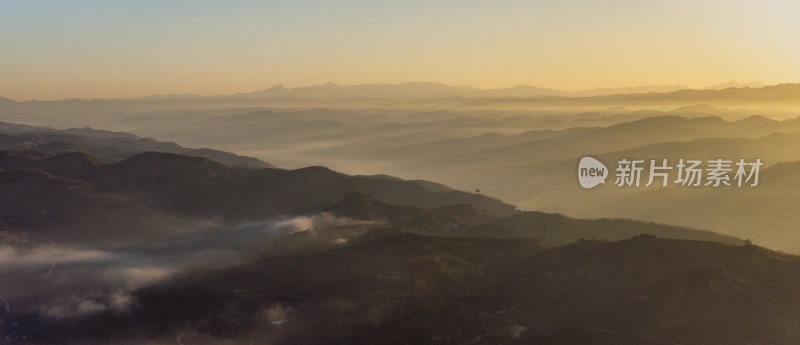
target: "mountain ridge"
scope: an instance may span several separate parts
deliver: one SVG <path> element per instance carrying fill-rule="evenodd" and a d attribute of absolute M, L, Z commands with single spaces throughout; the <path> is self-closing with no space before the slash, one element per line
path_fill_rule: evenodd
<path fill-rule="evenodd" d="M 372 176 L 348 176 L 323 167 L 309 167 L 293 170 L 264 168 L 259 170 L 236 170 L 206 158 L 185 156 L 168 153 L 148 152 L 111 164 L 89 154 L 72 152 L 56 155 L 22 152 L 0 151 L 0 173 L 11 176 L 0 188 L 9 192 L 21 187 L 13 181 L 41 179 L 36 171 L 51 179 L 68 179 L 82 188 L 80 193 L 63 193 L 64 188 L 51 189 L 19 195 L 19 199 L 5 206 L 18 210 L 0 219 L 4 223 L 22 227 L 34 216 L 38 228 L 57 225 L 65 219 L 95 217 L 89 207 L 74 208 L 77 204 L 90 205 L 110 197 L 136 208 L 152 209 L 194 219 L 222 219 L 232 223 L 262 221 L 272 217 L 311 214 L 328 212 L 336 216 L 401 226 L 409 231 L 447 236 L 491 236 L 525 238 L 540 236 L 537 228 L 543 224 L 540 214 L 515 211 L 515 207 L 486 196 L 458 191 L 442 185 L 425 181 L 408 181 L 392 177 Z M 575 220 L 561 216 L 561 221 L 551 224 L 552 243 L 565 244 L 583 237 L 618 239 L 648 228 L 665 237 L 695 239 L 711 239 L 727 243 L 740 243 L 741 239 L 717 234 L 705 234 L 699 231 L 632 221 L 624 223 L 606 220 Z M 68 227 L 72 231 L 80 231 L 80 224 Z M 25 210 L 11 204 L 27 205 Z M 45 213 L 38 205 L 48 205 Z"/>
<path fill-rule="evenodd" d="M 384 83 L 341 85 L 330 82 L 323 84 L 287 88 L 280 84 L 274 85 L 258 91 L 211 95 L 183 94 L 152 95 L 131 98 L 89 99 L 63 99 L 43 101 L 33 100 L 23 102 L 0 97 L 0 104 L 13 104 L 33 102 L 46 102 L 61 101 L 65 102 L 86 101 L 129 101 L 133 100 L 152 101 L 220 99 L 253 98 L 279 98 L 324 99 L 329 100 L 359 98 L 392 99 L 415 99 L 461 97 L 474 98 L 490 98 L 494 97 L 511 98 L 541 97 L 588 98 L 607 96 L 658 94 L 669 94 L 677 92 L 690 92 L 717 91 L 739 89 L 752 90 L 793 83 L 781 83 L 773 85 L 767 85 L 755 82 L 743 83 L 731 81 L 702 88 L 692 88 L 681 85 L 646 85 L 622 87 L 607 87 L 570 91 L 520 84 L 512 87 L 498 88 L 479 88 L 471 86 L 458 86 L 435 82 L 425 82 L 411 81 L 394 84 Z"/>
<path fill-rule="evenodd" d="M 395 344 L 481 341 L 494 344 L 517 340 L 558 344 L 633 344 L 656 343 L 751 344 L 767 338 L 771 344 L 795 344 L 800 337 L 793 330 L 800 300 L 796 293 L 800 263 L 797 257 L 782 255 L 750 245 L 737 246 L 701 241 L 671 240 L 642 235 L 615 242 L 587 240 L 547 250 L 538 241 L 485 238 L 447 238 L 402 234 L 391 235 L 341 248 L 306 255 L 270 257 L 229 269 L 196 271 L 176 278 L 158 286 L 140 289 L 132 294 L 137 302 L 129 312 L 120 315 L 109 312 L 73 322 L 56 324 L 49 335 L 35 335 L 46 344 L 54 343 L 59 336 L 93 342 L 133 338 L 175 340 L 176 335 L 170 332 L 179 326 L 213 340 L 246 343 L 255 339 L 270 339 L 270 343 L 284 345 L 329 342 L 355 344 Z"/>
<path fill-rule="evenodd" d="M 255 158 L 242 156 L 227 152 L 205 148 L 197 149 L 183 147 L 173 142 L 160 142 L 151 138 L 143 138 L 129 133 L 94 129 L 89 127 L 58 130 L 50 128 L 15 124 L 0 122 L 0 150 L 36 150 L 56 154 L 67 152 L 83 151 L 100 156 L 109 161 L 118 161 L 142 152 L 156 151 L 208 158 L 234 167 L 245 168 L 276 168 L 273 165 Z"/>

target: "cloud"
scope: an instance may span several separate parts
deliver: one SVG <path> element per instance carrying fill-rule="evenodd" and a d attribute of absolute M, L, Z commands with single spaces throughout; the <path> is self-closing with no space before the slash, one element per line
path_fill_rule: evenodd
<path fill-rule="evenodd" d="M 337 226 L 361 224 L 371 224 L 371 221 L 356 220 L 349 218 L 338 218 L 328 213 L 323 213 L 307 216 L 295 217 L 290 219 L 279 221 L 275 224 L 279 229 L 287 229 L 290 233 L 302 231 L 306 231 Z"/>
<path fill-rule="evenodd" d="M 102 311 L 106 309 L 106 305 L 100 302 L 80 296 L 71 295 L 69 296 L 61 297 L 48 301 L 40 307 L 40 312 L 45 315 L 50 317 L 61 318 L 66 317 L 79 316 Z"/>
<path fill-rule="evenodd" d="M 323 214 L 277 219 L 268 221 L 235 225 L 213 224 L 206 223 L 196 228 L 157 242 L 114 251 L 80 247 L 56 243 L 45 243 L 18 245 L 0 245 L 0 296 L 13 304 L 12 308 L 17 311 L 39 313 L 50 318 L 64 318 L 85 315 L 103 311 L 124 312 L 131 302 L 130 291 L 168 279 L 177 273 L 197 269 L 216 269 L 244 263 L 263 255 L 275 240 L 294 233 L 336 226 L 360 224 L 365 222 Z M 273 316 L 281 313 L 282 307 L 278 306 L 270 312 Z"/>
<path fill-rule="evenodd" d="M 262 312 L 263 316 L 272 324 L 279 324 L 286 321 L 290 319 L 290 314 L 295 312 L 292 308 L 283 304 L 278 303 L 267 308 L 264 308 Z"/>
<path fill-rule="evenodd" d="M 5 265 L 30 265 L 51 264 L 55 262 L 64 263 L 95 261 L 101 261 L 110 259 L 115 254 L 99 250 L 70 248 L 72 247 L 50 243 L 36 246 L 32 248 L 19 248 L 9 245 L 4 245 L 0 246 L 0 264 Z"/>
<path fill-rule="evenodd" d="M 348 241 L 348 239 L 342 238 L 336 238 L 338 239 L 334 240 L 334 244 L 346 244 Z"/>

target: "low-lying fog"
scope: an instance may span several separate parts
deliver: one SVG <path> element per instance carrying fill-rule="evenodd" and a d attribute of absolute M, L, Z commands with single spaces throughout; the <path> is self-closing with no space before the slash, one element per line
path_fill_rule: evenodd
<path fill-rule="evenodd" d="M 124 312 L 130 300 L 128 293 L 143 286 L 158 282 L 180 273 L 195 269 L 208 269 L 221 268 L 249 262 L 269 253 L 270 245 L 276 240 L 291 234 L 305 231 L 312 235 L 315 230 L 335 226 L 359 224 L 365 222 L 342 218 L 338 218 L 324 213 L 316 215 L 281 219 L 233 226 L 215 225 L 206 225 L 176 237 L 165 238 L 161 241 L 118 250 L 104 250 L 72 244 L 50 242 L 34 243 L 0 244 L 0 295 L 6 311 L 18 313 L 36 312 L 54 319 L 82 315 L 110 309 L 117 312 Z"/>

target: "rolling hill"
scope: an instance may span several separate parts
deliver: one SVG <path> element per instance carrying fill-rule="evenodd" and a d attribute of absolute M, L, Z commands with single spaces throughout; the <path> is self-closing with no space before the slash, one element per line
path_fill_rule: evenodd
<path fill-rule="evenodd" d="M 209 149 L 195 149 L 185 148 L 172 142 L 160 142 L 147 138 L 142 138 L 128 133 L 99 130 L 88 128 L 74 128 L 59 130 L 49 128 L 5 123 L 0 123 L 0 150 L 32 150 L 54 154 L 68 152 L 83 151 L 100 156 L 107 160 L 116 161 L 127 158 L 139 153 L 150 151 L 155 151 L 171 153 L 178 153 L 189 156 L 203 157 L 236 167 L 245 168 L 274 168 L 273 165 L 254 158 L 240 156 L 227 152 Z"/>
<path fill-rule="evenodd" d="M 104 342 L 177 342 L 241 344 L 285 344 L 334 343 L 365 344 L 452 343 L 497 344 L 503 343 L 594 344 L 794 344 L 799 340 L 798 327 L 800 261 L 797 257 L 781 255 L 753 246 L 734 246 L 702 241 L 666 240 L 644 235 L 617 242 L 585 241 L 545 250 L 535 241 L 482 238 L 448 238 L 413 235 L 395 235 L 316 254 L 268 258 L 225 270 L 198 271 L 134 293 L 135 304 L 125 313 L 110 313 L 49 325 L 48 332 L 30 333 L 31 340 L 47 345 L 68 337 L 89 344 Z"/>

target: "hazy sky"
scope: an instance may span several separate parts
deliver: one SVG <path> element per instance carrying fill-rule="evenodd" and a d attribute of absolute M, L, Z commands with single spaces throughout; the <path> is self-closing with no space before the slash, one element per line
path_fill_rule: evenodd
<path fill-rule="evenodd" d="M 523 84 L 569 90 L 653 84 L 680 84 L 692 87 L 702 87 L 735 79 L 741 82 L 758 81 L 770 84 L 800 81 L 800 0 L 685 0 L 433 1 L 308 1 L 102 0 L 94 1 L 0 0 L 0 96 L 21 100 L 32 99 L 133 97 L 154 94 L 183 93 L 216 94 L 256 91 L 277 84 L 293 87 L 332 82 L 347 84 L 429 81 L 489 88 L 508 87 Z"/>

